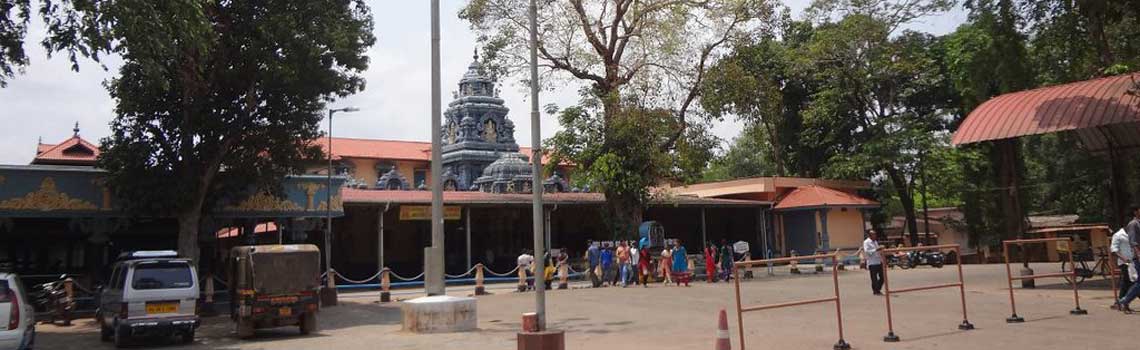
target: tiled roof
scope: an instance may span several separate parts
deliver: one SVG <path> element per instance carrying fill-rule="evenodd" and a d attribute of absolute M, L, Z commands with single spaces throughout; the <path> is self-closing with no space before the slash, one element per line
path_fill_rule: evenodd
<path fill-rule="evenodd" d="M 99 154 L 99 147 L 87 141 L 76 135 L 58 144 L 53 145 L 41 144 L 37 145 L 37 156 L 33 159 L 32 164 L 84 165 L 94 165 L 95 161 Z"/>
<path fill-rule="evenodd" d="M 361 204 L 381 204 L 385 203 L 402 204 L 431 204 L 431 191 L 406 191 L 354 189 L 346 188 L 343 192 L 343 200 L 346 205 Z M 448 191 L 444 193 L 444 204 L 495 205 L 530 205 L 532 198 L 532 194 L 500 194 L 470 191 Z M 653 206 L 769 206 L 770 202 L 677 196 L 654 201 Z M 546 204 L 574 205 L 598 205 L 605 202 L 604 194 L 599 193 L 544 193 L 543 199 Z"/>
<path fill-rule="evenodd" d="M 843 192 L 820 186 L 810 185 L 795 189 L 778 201 L 774 209 L 778 210 L 799 209 L 826 207 L 878 207 L 879 203 L 854 194 Z"/>
<path fill-rule="evenodd" d="M 333 137 L 333 155 L 336 160 L 343 157 L 356 158 L 431 161 L 431 142 L 409 141 Z M 327 152 L 327 138 L 323 138 L 315 143 Z M 529 156 L 534 155 L 530 147 L 520 147 L 520 153 Z M 544 157 L 543 163 L 548 163 L 548 157 Z"/>

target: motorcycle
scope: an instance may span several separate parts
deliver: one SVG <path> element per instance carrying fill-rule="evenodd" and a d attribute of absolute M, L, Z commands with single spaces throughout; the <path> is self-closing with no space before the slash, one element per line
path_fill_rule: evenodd
<path fill-rule="evenodd" d="M 70 284 L 74 282 L 65 275 L 61 275 L 59 280 L 49 282 L 36 285 L 32 295 L 37 311 L 41 313 L 41 317 L 46 319 L 48 323 L 53 323 L 58 319 L 62 320 L 64 326 L 70 326 L 72 317 L 71 314 L 75 307 L 75 298 L 67 292 L 66 284 Z"/>
<path fill-rule="evenodd" d="M 929 265 L 936 268 L 940 268 L 944 266 L 945 262 L 944 254 L 940 251 L 912 251 L 907 254 L 907 263 L 909 268 L 914 268 L 920 265 Z"/>

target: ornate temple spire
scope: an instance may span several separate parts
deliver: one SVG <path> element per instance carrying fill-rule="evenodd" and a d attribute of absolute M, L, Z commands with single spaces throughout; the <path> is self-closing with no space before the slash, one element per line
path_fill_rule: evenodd
<path fill-rule="evenodd" d="M 73 131 L 73 135 L 74 137 L 78 137 L 80 132 L 79 125 L 78 121 L 77 121 L 74 126 Z"/>

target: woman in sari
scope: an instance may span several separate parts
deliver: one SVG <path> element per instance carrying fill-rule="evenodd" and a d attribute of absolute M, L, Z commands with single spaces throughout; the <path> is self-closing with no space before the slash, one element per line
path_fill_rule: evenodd
<path fill-rule="evenodd" d="M 678 275 L 674 279 L 677 284 L 684 283 L 687 287 L 689 279 L 686 275 L 688 274 L 688 268 L 687 253 L 684 247 L 678 239 L 672 254 L 673 262 L 672 267 L 673 273 Z"/>
<path fill-rule="evenodd" d="M 708 242 L 708 246 L 705 248 L 704 255 L 706 267 L 707 282 L 712 283 L 717 282 L 716 265 L 716 247 L 711 243 L 713 242 Z"/>

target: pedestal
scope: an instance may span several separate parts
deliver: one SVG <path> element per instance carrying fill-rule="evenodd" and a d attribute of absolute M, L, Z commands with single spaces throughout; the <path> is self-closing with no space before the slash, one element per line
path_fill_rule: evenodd
<path fill-rule="evenodd" d="M 539 332 L 520 332 L 517 336 L 517 350 L 565 350 L 565 342 L 564 331 L 558 330 L 548 330 Z"/>
<path fill-rule="evenodd" d="M 1035 283 L 1034 279 L 1022 279 L 1021 282 L 1021 287 L 1024 289 L 1035 289 Z M 1022 267 L 1020 270 L 1020 276 L 1026 276 L 1033 275 L 1034 271 L 1030 268 L 1026 267 Z"/>
<path fill-rule="evenodd" d="M 336 287 L 331 288 L 326 286 L 321 288 L 320 293 L 321 306 L 333 306 L 337 305 L 337 301 L 338 297 Z"/>
<path fill-rule="evenodd" d="M 477 328 L 477 316 L 476 299 L 469 297 L 458 297 L 442 295 L 417 298 L 406 301 L 401 304 L 403 324 L 403 330 L 418 333 L 438 333 L 471 331 Z"/>

